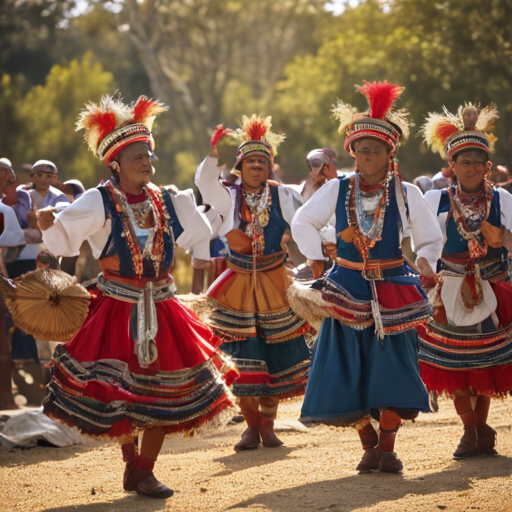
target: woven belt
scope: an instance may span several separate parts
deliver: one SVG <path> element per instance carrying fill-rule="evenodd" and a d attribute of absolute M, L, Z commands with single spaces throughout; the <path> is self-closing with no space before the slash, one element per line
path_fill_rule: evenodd
<path fill-rule="evenodd" d="M 283 250 L 269 255 L 254 257 L 251 255 L 238 255 L 228 254 L 226 258 L 227 266 L 233 270 L 240 273 L 248 273 L 264 271 L 276 267 L 282 263 L 286 256 L 286 252 Z"/>
<path fill-rule="evenodd" d="M 176 286 L 167 279 L 155 282 L 150 281 L 142 288 L 107 279 L 100 275 L 96 284 L 97 288 L 106 296 L 132 304 L 130 319 L 132 337 L 134 341 L 134 352 L 142 368 L 146 368 L 158 359 L 158 353 L 155 341 L 158 330 L 158 326 L 155 303 L 167 300 L 173 297 L 176 291 Z"/>
<path fill-rule="evenodd" d="M 400 267 L 404 265 L 404 258 L 390 259 L 367 260 L 366 263 L 360 262 L 353 262 L 343 258 L 337 257 L 335 261 L 339 266 L 353 270 L 357 270 L 362 272 L 364 277 L 369 280 L 382 280 L 383 278 L 382 271 Z"/>

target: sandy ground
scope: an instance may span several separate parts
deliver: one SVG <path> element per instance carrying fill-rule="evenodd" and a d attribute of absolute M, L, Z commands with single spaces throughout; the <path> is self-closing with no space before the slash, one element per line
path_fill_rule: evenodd
<path fill-rule="evenodd" d="M 440 413 L 421 415 L 416 423 L 408 422 L 399 433 L 396 449 L 405 466 L 403 475 L 379 474 L 356 475 L 355 468 L 362 454 L 356 431 L 318 426 L 305 432 L 285 431 L 279 434 L 286 446 L 276 449 L 261 448 L 253 452 L 235 453 L 232 447 L 244 428 L 244 424 L 230 425 L 222 431 L 189 439 L 174 437 L 167 439 L 155 471 L 158 478 L 176 490 L 175 495 L 166 501 L 154 500 L 123 492 L 121 484 L 123 465 L 118 446 L 85 439 L 83 445 L 67 448 L 38 448 L 8 452 L 0 447 L 0 511 L 90 512 L 227 511 L 273 512 L 316 511 L 336 512 L 355 511 L 512 511 L 512 404 L 511 400 L 493 401 L 489 423 L 498 431 L 498 457 L 481 456 L 461 462 L 454 461 L 451 456 L 461 434 L 461 427 L 449 401 L 440 400 Z M 284 421 L 298 418 L 301 400 L 282 403 L 279 418 Z"/>

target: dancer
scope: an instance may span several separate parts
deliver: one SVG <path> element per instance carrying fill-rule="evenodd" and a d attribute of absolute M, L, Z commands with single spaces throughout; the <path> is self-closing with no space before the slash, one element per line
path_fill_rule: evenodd
<path fill-rule="evenodd" d="M 314 350 L 311 370 L 302 411 L 302 421 L 356 427 L 365 453 L 356 469 L 361 473 L 377 470 L 396 473 L 402 470 L 403 465 L 394 452 L 395 438 L 402 419 L 414 419 L 420 411 L 429 412 L 428 394 L 419 376 L 416 326 L 424 322 L 433 311 L 417 277 L 407 274 L 401 247 L 401 239 L 412 234 L 417 257 L 416 264 L 424 276 L 432 277 L 441 249 L 442 235 L 418 188 L 402 181 L 397 169 L 396 154 L 400 138 L 409 134 L 404 111 L 392 111 L 392 105 L 403 89 L 393 84 L 373 82 L 357 88 L 369 101 L 369 112 L 355 115 L 353 107 L 340 102 L 334 112 L 340 120 L 340 131 L 346 133 L 345 148 L 355 160 L 356 172 L 330 181 L 318 190 L 298 212 L 292 224 L 292 233 L 300 249 L 310 260 L 315 278 L 322 276 L 324 251 L 329 253 L 335 264 L 330 272 L 316 282 L 314 287 L 321 290 L 325 314 Z M 336 219 L 337 244 L 322 244 L 319 232 L 334 214 Z M 378 436 L 371 423 L 371 416 L 380 420 L 380 431 Z"/>
<path fill-rule="evenodd" d="M 155 498 L 169 498 L 174 492 L 155 478 L 153 468 L 166 434 L 191 431 L 210 421 L 218 424 L 221 412 L 232 406 L 227 386 L 237 374 L 215 347 L 219 342 L 208 327 L 174 297 L 175 287 L 169 272 L 173 262 L 175 243 L 187 247 L 210 236 L 212 231 L 206 220 L 196 209 L 190 194 L 153 186 L 151 160 L 154 145 L 151 129 L 155 116 L 166 109 L 162 104 L 141 96 L 132 108 L 106 95 L 99 105 L 89 104 L 78 120 L 78 129 L 83 129 L 91 150 L 108 165 L 113 177 L 97 188 L 89 190 L 57 216 L 50 210 L 39 210 L 38 215 L 45 245 L 56 255 L 74 256 L 86 237 L 103 271 L 91 293 L 89 315 L 83 326 L 70 341 L 57 349 L 52 362 L 52 378 L 44 405 L 45 414 L 79 428 L 84 434 L 120 440 L 125 463 L 124 489 Z M 139 454 L 135 437 L 139 431 L 144 431 Z"/>
<path fill-rule="evenodd" d="M 277 447 L 283 444 L 274 433 L 274 423 L 280 398 L 303 395 L 310 367 L 310 352 L 305 338 L 311 327 L 293 313 L 286 298 L 286 291 L 291 281 L 284 263 L 286 252 L 282 245 L 283 234 L 290 224 L 296 209 L 292 191 L 268 178 L 273 167 L 276 148 L 281 138 L 270 132 L 271 120 L 254 115 L 250 118 L 244 117 L 243 128 L 236 133 L 244 142 L 238 147 L 234 168 L 241 177 L 241 184 L 227 188 L 218 181 L 220 172 L 217 166 L 218 142 L 229 133 L 220 125 L 212 138 L 212 149 L 210 154 L 201 164 L 196 175 L 196 182 L 205 203 L 212 205 L 225 220 L 220 234 L 225 235 L 228 243 L 227 268 L 211 286 L 207 294 L 214 308 L 210 316 L 210 322 L 215 332 L 223 339 L 222 350 L 233 357 L 241 375 L 233 389 L 248 427 L 235 447 L 236 451 L 255 449 L 262 442 L 265 447 Z"/>
<path fill-rule="evenodd" d="M 503 229 L 512 230 L 512 195 L 500 187 L 493 187 L 488 178 L 491 170 L 490 154 L 493 138 L 485 130 L 498 113 L 494 104 L 481 110 L 469 103 L 454 115 L 446 111 L 442 114 L 431 113 L 422 129 L 426 142 L 448 161 L 454 184 L 448 189 L 427 191 L 425 199 L 437 217 L 444 236 L 444 245 L 437 278 L 429 284 L 436 287 L 429 293 L 435 309 L 433 320 L 420 330 L 420 368 L 422 378 L 429 390 L 450 394 L 464 427 L 464 433 L 453 455 L 457 459 L 465 459 L 479 454 L 495 454 L 496 432 L 487 423 L 491 397 L 502 397 L 512 390 L 512 285 L 506 281 L 508 274 L 508 254 L 502 239 Z"/>

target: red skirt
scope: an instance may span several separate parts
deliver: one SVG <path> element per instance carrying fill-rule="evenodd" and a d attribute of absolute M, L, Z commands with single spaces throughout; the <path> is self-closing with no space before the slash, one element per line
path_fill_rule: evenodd
<path fill-rule="evenodd" d="M 512 390 L 512 284 L 504 282 L 491 284 L 497 300 L 496 314 L 499 323 L 496 331 L 481 333 L 466 333 L 461 329 L 441 324 L 446 317 L 442 308 L 437 308 L 434 317 L 438 322 L 430 322 L 425 326 L 418 326 L 420 370 L 421 377 L 429 391 L 445 392 L 452 394 L 457 390 L 472 389 L 475 393 L 498 397 L 508 395 Z"/>
<path fill-rule="evenodd" d="M 97 436 L 122 437 L 133 434 L 139 429 L 161 426 L 169 433 L 192 430 L 213 419 L 233 404 L 227 386 L 233 383 L 238 374 L 231 363 L 216 349 L 220 341 L 198 317 L 175 298 L 156 303 L 158 330 L 155 340 L 159 358 L 147 368 L 141 368 L 135 353 L 130 331 L 130 315 L 132 304 L 105 296 L 99 290 L 93 290 L 89 314 L 87 320 L 71 341 L 58 347 L 52 363 L 52 378 L 44 404 L 46 413 L 71 425 L 78 426 L 84 433 Z"/>

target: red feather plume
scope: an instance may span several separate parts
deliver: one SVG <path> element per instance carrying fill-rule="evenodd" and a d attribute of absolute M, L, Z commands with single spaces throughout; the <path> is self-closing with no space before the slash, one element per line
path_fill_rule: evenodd
<path fill-rule="evenodd" d="M 252 115 L 250 119 L 245 122 L 243 128 L 246 133 L 249 140 L 260 141 L 264 138 L 268 131 L 270 127 L 270 121 L 267 117 L 266 119 L 260 116 Z"/>
<path fill-rule="evenodd" d="M 459 131 L 457 126 L 452 123 L 448 121 L 443 121 L 445 122 L 440 122 L 436 128 L 435 136 L 437 140 L 443 144 L 448 137 Z"/>
<path fill-rule="evenodd" d="M 137 122 L 143 123 L 147 120 L 168 109 L 160 102 L 148 99 L 146 96 L 140 96 L 133 108 L 133 120 Z"/>
<path fill-rule="evenodd" d="M 97 130 L 98 143 L 105 137 L 114 130 L 115 130 L 117 126 L 117 122 L 115 114 L 112 112 L 105 112 L 97 108 L 87 119 L 86 124 L 86 128 Z"/>
<path fill-rule="evenodd" d="M 384 119 L 391 109 L 396 99 L 401 95 L 403 88 L 395 84 L 392 84 L 386 81 L 382 82 L 373 82 L 369 83 L 365 81 L 363 86 L 357 87 L 358 92 L 361 92 L 367 99 L 370 107 L 369 114 L 372 117 L 378 119 Z"/>

